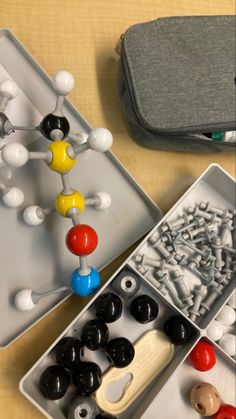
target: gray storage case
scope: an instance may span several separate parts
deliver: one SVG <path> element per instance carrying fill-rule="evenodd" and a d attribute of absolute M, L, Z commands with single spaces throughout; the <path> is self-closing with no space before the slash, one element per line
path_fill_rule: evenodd
<path fill-rule="evenodd" d="M 150 148 L 202 152 L 234 151 L 235 144 L 230 142 L 215 142 L 204 134 L 216 131 L 231 131 L 235 129 L 235 16 L 195 16 L 193 17 L 180 17 L 162 18 L 146 23 L 134 25 L 124 34 L 122 42 L 118 76 L 119 84 L 119 97 L 129 125 L 132 135 L 139 144 Z"/>

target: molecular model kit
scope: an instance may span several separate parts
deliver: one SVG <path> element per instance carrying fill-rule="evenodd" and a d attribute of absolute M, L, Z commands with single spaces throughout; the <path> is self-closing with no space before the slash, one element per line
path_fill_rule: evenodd
<path fill-rule="evenodd" d="M 40 294 L 29 289 L 21 289 L 15 296 L 15 305 L 18 310 L 24 311 L 33 309 L 41 298 L 53 294 L 67 291 L 70 287 L 75 294 L 81 296 L 91 295 L 98 287 L 100 283 L 99 274 L 95 268 L 89 266 L 87 256 L 97 248 L 98 238 L 96 231 L 89 225 L 80 223 L 80 215 L 89 205 L 98 210 L 105 210 L 111 205 L 111 197 L 107 192 L 101 191 L 96 192 L 86 199 L 81 192 L 73 189 L 70 182 L 69 172 L 76 163 L 76 157 L 85 150 L 90 149 L 96 152 L 105 152 L 110 149 L 113 141 L 112 134 L 105 128 L 92 129 L 89 134 L 76 134 L 70 131 L 70 124 L 63 112 L 64 97 L 74 88 L 74 78 L 68 71 L 58 71 L 53 78 L 53 84 L 57 97 L 55 109 L 43 118 L 39 126 L 19 126 L 13 125 L 6 115 L 5 110 L 10 100 L 17 96 L 18 92 L 17 84 L 13 80 L 7 79 L 0 82 L 0 139 L 18 130 L 31 132 L 38 131 L 50 142 L 48 148 L 43 151 L 29 151 L 23 144 L 15 142 L 7 143 L 1 152 L 3 162 L 9 167 L 19 168 L 23 166 L 30 160 L 43 160 L 48 167 L 60 175 L 63 186 L 61 192 L 56 195 L 54 207 L 48 208 L 43 208 L 39 205 L 31 205 L 25 208 L 22 215 L 25 223 L 30 226 L 40 225 L 48 215 L 55 212 L 64 217 L 71 219 L 73 224 L 66 236 L 66 244 L 69 250 L 79 258 L 79 267 L 72 272 L 70 285 Z M 9 187 L 0 181 L 0 192 L 3 203 L 10 208 L 19 207 L 24 201 L 24 192 L 16 186 Z"/>

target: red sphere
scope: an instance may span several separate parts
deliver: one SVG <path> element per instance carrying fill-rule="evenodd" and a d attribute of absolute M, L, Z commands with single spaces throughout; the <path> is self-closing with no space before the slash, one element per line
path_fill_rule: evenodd
<path fill-rule="evenodd" d="M 213 417 L 213 419 L 236 419 L 236 407 L 233 406 L 228 404 L 224 404 L 226 405 L 222 405 L 218 411 Z"/>
<path fill-rule="evenodd" d="M 215 353 L 212 345 L 208 342 L 204 340 L 200 340 L 196 345 L 191 352 L 189 356 L 190 363 L 192 364 L 194 368 L 200 371 L 207 371 L 214 367 L 216 360 Z"/>
<path fill-rule="evenodd" d="M 88 225 L 84 224 L 79 224 L 81 225 L 76 225 L 71 228 L 68 232 L 66 238 L 66 244 L 69 250 L 73 253 L 78 256 L 84 256 L 88 255 L 93 252 L 96 248 L 98 243 L 98 237 L 96 232 L 93 228 Z"/>

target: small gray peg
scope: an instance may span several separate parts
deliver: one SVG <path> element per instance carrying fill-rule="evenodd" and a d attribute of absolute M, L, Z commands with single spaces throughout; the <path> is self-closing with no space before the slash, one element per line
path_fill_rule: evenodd
<path fill-rule="evenodd" d="M 192 300 L 193 295 L 190 292 L 185 281 L 184 280 L 184 276 L 180 271 L 176 269 L 170 273 L 173 277 L 173 283 L 174 283 L 177 290 L 178 294 L 182 301 L 186 303 L 188 307 L 192 306 L 193 304 L 193 298 Z"/>
<path fill-rule="evenodd" d="M 212 289 L 210 293 L 207 297 L 205 301 L 202 302 L 200 311 L 200 315 L 204 316 L 206 313 L 210 311 L 213 306 L 214 303 L 217 299 L 222 293 L 223 286 L 219 284 L 218 288 L 214 287 Z"/>
<path fill-rule="evenodd" d="M 201 286 L 197 286 L 194 290 L 194 302 L 193 306 L 189 309 L 190 317 L 190 319 L 194 322 L 195 322 L 197 317 L 200 316 L 200 312 L 199 311 L 201 304 L 203 300 L 206 295 L 207 291 L 207 287 L 203 285 L 199 285 Z"/>

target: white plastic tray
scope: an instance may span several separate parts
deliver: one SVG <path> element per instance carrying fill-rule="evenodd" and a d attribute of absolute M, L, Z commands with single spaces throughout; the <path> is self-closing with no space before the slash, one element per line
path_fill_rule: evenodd
<path fill-rule="evenodd" d="M 20 384 L 20 389 L 27 398 L 33 403 L 49 418 L 62 419 L 66 419 L 66 413 L 70 399 L 75 391 L 75 389 L 72 385 L 64 397 L 56 402 L 51 402 L 45 399 L 38 388 L 38 383 L 41 373 L 49 366 L 55 364 L 54 356 L 51 352 L 56 343 L 64 336 L 75 336 L 80 337 L 81 329 L 85 322 L 95 317 L 92 303 L 96 300 L 95 296 L 86 307 L 60 336 L 39 360 L 23 378 Z M 140 277 L 141 287 L 138 294 L 148 294 L 157 301 L 159 308 L 159 313 L 157 319 L 145 325 L 137 323 L 130 314 L 129 311 L 130 300 L 123 300 L 124 307 L 122 317 L 114 323 L 108 324 L 110 335 L 110 339 L 121 336 L 128 338 L 130 341 L 135 342 L 139 336 L 143 334 L 147 330 L 155 328 L 162 330 L 165 320 L 172 315 L 177 314 L 177 311 L 156 292 L 155 288 L 144 279 Z M 194 335 L 190 342 L 182 346 L 176 346 L 174 357 L 170 363 L 154 381 L 151 386 L 155 385 L 155 391 L 158 392 L 185 358 L 200 336 L 199 332 L 193 325 Z M 86 349 L 85 356 L 85 360 L 90 360 L 98 363 L 103 372 L 110 366 L 104 355 L 102 350 L 92 352 Z M 149 392 L 148 388 L 134 403 L 127 411 L 118 416 L 121 418 L 128 419 L 135 412 L 146 398 Z M 109 285 L 111 281 L 116 275 L 114 275 L 104 287 L 98 295 L 105 289 L 114 292 L 114 290 Z"/>
<path fill-rule="evenodd" d="M 153 234 L 160 234 L 161 227 L 165 222 L 174 220 L 182 216 L 185 210 L 189 207 L 193 207 L 203 202 L 210 202 L 212 206 L 225 209 L 232 211 L 235 209 L 235 202 L 236 198 L 235 193 L 235 180 L 219 166 L 215 164 L 211 164 L 207 169 L 194 183 L 177 202 L 172 208 L 161 220 L 153 230 L 149 233 L 138 247 L 134 253 L 129 259 L 129 262 L 132 267 L 137 268 L 134 260 L 135 254 L 144 254 L 151 258 L 157 258 L 158 256 L 156 252 L 150 244 L 149 239 Z M 225 302 L 235 287 L 235 280 L 231 280 L 228 286 L 224 287 L 222 294 L 215 302 L 211 310 L 197 321 L 197 325 L 202 329 L 206 329 L 216 315 L 220 308 Z M 201 283 L 200 279 L 185 266 L 181 266 L 181 270 L 184 274 L 184 278 L 190 290 L 192 290 L 195 285 L 200 285 Z M 157 281 L 153 281 L 154 285 Z"/>
<path fill-rule="evenodd" d="M 235 284 L 233 280 L 214 306 L 204 323 L 197 325 L 189 321 L 195 331 L 195 335 L 189 343 L 176 348 L 175 356 L 165 369 L 130 407 L 118 418 L 125 419 L 153 419 L 157 417 L 157 413 L 163 419 L 192 419 L 200 417 L 190 405 L 189 394 L 191 388 L 196 382 L 207 381 L 214 385 L 218 390 L 224 403 L 235 404 L 235 360 L 224 352 L 218 345 L 207 338 L 207 329 L 212 321 L 234 291 Z M 114 278 L 127 267 L 137 274 L 141 282 L 141 288 L 138 293 L 146 293 L 156 300 L 160 308 L 160 314 L 155 321 L 145 326 L 139 324 L 132 319 L 127 309 L 122 318 L 109 326 L 111 333 L 111 337 L 120 336 L 125 336 L 134 342 L 145 330 L 155 327 L 162 329 L 165 320 L 172 314 L 182 314 L 180 310 L 177 308 L 156 289 L 155 282 L 151 282 L 138 273 L 133 262 L 135 255 L 146 248 L 148 239 L 161 224 L 158 224 L 128 258 L 84 309 L 58 338 L 38 361 L 22 379 L 20 383 L 20 391 L 49 418 L 65 419 L 69 401 L 74 390 L 73 387 L 61 401 L 53 402 L 45 400 L 38 388 L 38 381 L 41 373 L 47 366 L 52 365 L 55 361 L 50 353 L 59 340 L 66 335 L 79 336 L 80 330 L 86 319 L 95 317 L 92 304 L 101 293 L 109 289 Z M 233 210 L 235 208 L 234 195 L 235 181 L 223 169 L 216 165 L 211 165 L 183 196 L 162 220 L 173 219 L 182 212 L 181 206 L 189 205 L 199 201 L 199 195 L 201 200 L 207 199 L 213 204 Z M 205 373 L 199 372 L 189 365 L 187 358 L 197 341 L 203 337 L 207 339 L 214 345 L 218 361 L 213 369 Z M 100 352 L 93 354 L 89 350 L 88 359 L 97 361 L 104 371 L 108 366 Z M 129 301 L 124 304 L 129 307 Z"/>
<path fill-rule="evenodd" d="M 5 179 L 4 165 L 0 162 L 0 180 L 8 185 L 18 186 L 24 191 L 25 200 L 20 209 L 8 209 L 0 202 L 0 254 L 1 276 L 0 313 L 0 347 L 6 346 L 35 323 L 65 298 L 65 294 L 60 296 L 52 296 L 41 301 L 33 311 L 21 313 L 16 310 L 12 302 L 15 294 L 20 288 L 29 288 L 39 292 L 69 283 L 71 273 L 77 266 L 77 258 L 69 253 L 65 244 L 65 236 L 71 225 L 68 220 L 56 215 L 48 217 L 47 222 L 35 227 L 26 226 L 22 221 L 22 209 L 28 205 L 37 204 L 44 206 L 52 205 L 56 195 L 61 189 L 60 180 L 57 174 L 51 171 L 40 161 L 33 161 L 22 168 L 14 169 L 12 179 Z M 100 270 L 151 229 L 161 216 L 160 210 L 137 184 L 111 152 L 99 153 L 88 150 L 78 156 L 78 162 L 71 172 L 71 181 L 73 186 L 87 196 L 98 190 L 104 190 L 111 194 L 112 206 L 105 211 L 86 210 L 81 217 L 81 222 L 91 224 L 96 230 L 99 237 L 99 246 L 90 258 L 90 264 Z M 7 78 L 15 79 L 20 91 L 16 99 L 12 100 L 5 111 L 13 124 L 39 124 L 45 115 L 54 109 L 56 96 L 50 79 L 10 31 L 3 28 L 0 32 L 0 81 Z M 49 142 L 38 133 L 33 133 L 17 131 L 0 140 L 0 149 L 8 142 L 14 141 L 30 145 L 30 149 L 45 150 Z M 91 131 L 89 125 L 69 102 L 65 101 L 64 111 L 73 131 L 78 133 Z"/>

